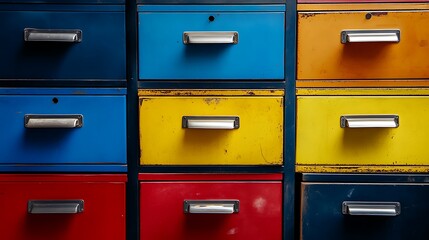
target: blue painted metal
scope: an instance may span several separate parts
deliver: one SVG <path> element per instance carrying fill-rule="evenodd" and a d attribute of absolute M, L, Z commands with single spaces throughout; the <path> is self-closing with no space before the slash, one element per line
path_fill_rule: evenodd
<path fill-rule="evenodd" d="M 0 172 L 23 172 L 27 173 L 31 172 L 38 173 L 59 173 L 57 172 L 66 173 L 114 173 L 127 172 L 127 165 L 111 165 L 107 164 L 87 165 L 88 164 L 82 165 L 67 165 L 63 164 L 49 165 L 46 164 L 42 165 L 15 164 L 14 164 L 7 164 L 3 165 L 0 165 Z"/>
<path fill-rule="evenodd" d="M 220 12 L 213 10 L 212 12 L 202 13 L 194 13 L 172 12 L 167 13 L 149 12 L 139 12 L 139 78 L 156 80 L 175 79 L 197 80 L 208 79 L 226 80 L 231 79 L 244 79 L 248 81 L 259 79 L 274 79 L 283 80 L 284 76 L 284 12 L 238 12 Z M 211 44 L 185 45 L 182 41 L 182 36 L 184 31 L 237 31 L 239 35 L 238 44 Z M 208 21 L 210 16 L 215 17 L 214 21 Z"/>
<path fill-rule="evenodd" d="M 429 174 L 332 174 L 310 173 L 306 173 L 302 175 L 302 181 L 305 182 L 349 182 L 370 183 L 374 182 L 381 183 L 429 183 Z"/>
<path fill-rule="evenodd" d="M 125 96 L 93 96 L 89 95 L 81 96 L 47 95 L 42 96 L 22 95 L 1 95 L 0 100 L 0 124 L 2 128 L 0 136 L 0 165 L 4 164 L 9 165 L 14 164 L 44 165 L 63 164 L 77 165 L 88 164 L 104 164 L 108 165 L 115 164 L 126 165 L 126 129 Z M 25 129 L 24 124 L 24 114 L 83 114 L 83 124 L 82 128 L 66 129 Z"/>
<path fill-rule="evenodd" d="M 90 12 L 82 12 L 30 11 L 0 11 L 0 23 L 2 44 L 0 46 L 0 80 L 20 79 L 33 80 L 71 80 L 78 79 L 82 80 L 109 79 L 125 79 L 125 12 L 104 12 L 100 6 L 100 11 Z M 34 42 L 24 42 L 24 28 L 56 29 L 82 29 L 82 42 L 78 43 Z"/>
<path fill-rule="evenodd" d="M 138 12 L 211 12 L 216 11 L 237 12 L 285 12 L 285 5 L 281 4 L 268 4 L 266 5 L 138 5 Z"/>
<path fill-rule="evenodd" d="M 286 1 L 284 0 L 139 0 L 138 2 L 141 4 L 276 4 L 283 3 Z"/>
<path fill-rule="evenodd" d="M 126 88 L 42 88 L 0 88 L 0 95 L 12 95 L 16 94 L 27 95 L 53 95 L 51 94 L 58 95 L 89 95 L 87 94 L 94 95 L 124 95 L 128 92 Z"/>
<path fill-rule="evenodd" d="M 341 240 L 345 239 L 350 240 L 358 239 L 373 240 L 387 239 L 392 240 L 415 239 L 426 239 L 429 234 L 429 229 L 425 220 L 429 214 L 429 184 L 351 184 L 339 183 L 335 184 L 317 183 L 306 183 L 302 185 L 302 193 L 301 197 L 302 201 L 301 212 L 302 216 L 301 235 L 302 240 L 318 239 Z M 350 216 L 342 214 L 342 201 L 367 201 L 390 202 L 400 202 L 401 206 L 401 211 L 400 215 L 393 217 L 367 216 Z"/>

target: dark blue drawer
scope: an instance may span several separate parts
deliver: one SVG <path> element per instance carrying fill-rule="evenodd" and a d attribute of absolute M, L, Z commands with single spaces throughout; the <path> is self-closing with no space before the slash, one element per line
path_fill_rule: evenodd
<path fill-rule="evenodd" d="M 0 3 L 29 3 L 54 4 L 103 4 L 124 4 L 126 0 L 0 0 Z"/>
<path fill-rule="evenodd" d="M 139 14 L 139 78 L 156 80 L 173 79 L 199 80 L 204 79 L 242 79 L 246 80 L 273 79 L 284 79 L 284 32 L 285 16 L 281 6 L 244 6 L 240 7 L 234 6 L 184 6 L 180 7 L 162 6 L 141 6 Z"/>
<path fill-rule="evenodd" d="M 103 165 L 126 164 L 126 103 L 124 95 L 101 95 L 97 96 L 91 95 L 0 95 L 0 123 L 1 127 L 0 142 L 0 169 L 4 165 L 54 165 L 58 164 L 67 165 Z"/>
<path fill-rule="evenodd" d="M 416 239 L 427 239 L 429 235 L 429 229 L 427 225 L 427 217 L 429 213 L 429 184 L 403 184 L 397 183 L 393 184 L 383 183 L 375 184 L 367 183 L 363 184 L 341 183 L 302 183 L 301 204 L 301 239 L 306 240 L 319 239 L 340 240 L 351 240 L 356 239 L 374 240 L 387 239 L 391 240 Z"/>
<path fill-rule="evenodd" d="M 0 80 L 19 79 L 36 79 L 79 80 L 85 79 L 94 80 L 122 80 L 126 79 L 125 62 L 125 16 L 124 11 L 111 11 L 110 7 L 103 12 L 103 6 L 80 12 L 74 6 L 73 11 L 68 10 L 56 11 L 31 11 L 23 10 L 5 11 L 4 7 L 0 13 L 0 37 L 2 41 L 0 48 Z"/>

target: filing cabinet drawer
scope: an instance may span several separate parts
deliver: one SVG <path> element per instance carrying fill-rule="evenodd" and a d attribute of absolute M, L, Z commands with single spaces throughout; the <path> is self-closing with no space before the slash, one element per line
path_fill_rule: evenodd
<path fill-rule="evenodd" d="M 213 93 L 208 91 L 207 96 L 158 96 L 140 95 L 140 145 L 141 151 L 140 164 L 145 165 L 281 165 L 283 152 L 283 96 L 276 95 L 254 96 L 233 96 L 209 95 Z M 281 90 L 271 94 L 284 94 Z M 262 94 L 270 94 L 270 91 L 262 91 Z M 245 90 L 235 94 L 246 94 Z M 191 90 L 188 94 L 194 94 Z M 181 91 L 176 91 L 179 95 Z M 146 93 L 151 94 L 148 90 Z"/>
<path fill-rule="evenodd" d="M 194 240 L 205 239 L 209 240 L 228 239 L 255 239 L 278 240 L 282 239 L 282 191 L 281 176 L 270 176 L 265 180 L 244 176 L 245 180 L 239 180 L 241 175 L 227 176 L 230 180 L 221 175 L 206 176 L 202 174 L 179 176 L 164 176 L 160 174 L 156 180 L 145 180 L 140 183 L 140 239 L 154 240 L 161 239 Z"/>
<path fill-rule="evenodd" d="M 306 165 L 359 166 L 363 165 L 372 166 L 397 166 L 397 168 L 415 166 L 425 166 L 429 165 L 427 158 L 427 147 L 426 140 L 429 133 L 426 125 L 429 120 L 429 97 L 424 96 L 300 96 L 297 99 L 297 165 Z M 343 170 L 339 167 L 338 171 Z"/>
<path fill-rule="evenodd" d="M 53 240 L 57 239 L 68 240 L 85 240 L 98 239 L 125 240 L 125 188 L 126 176 L 96 175 L 11 175 L 0 175 L 0 200 L 2 213 L 0 229 L 3 239 L 26 240 Z"/>
<path fill-rule="evenodd" d="M 220 6 L 185 8 L 175 8 L 183 11 L 154 10 L 149 6 L 141 6 L 139 14 L 139 78 L 156 80 L 171 79 L 199 80 L 206 79 L 243 79 L 247 80 L 264 79 L 284 79 L 284 36 L 285 20 L 284 7 L 279 6 L 270 8 L 262 6 L 245 7 L 232 9 Z"/>
<path fill-rule="evenodd" d="M 16 6 L 12 11 L 2 6 L 0 13 L 1 22 L 0 23 L 2 44 L 0 46 L 0 80 L 20 79 L 31 80 L 35 79 L 78 80 L 125 80 L 126 76 L 125 67 L 125 18 L 124 7 L 114 7 L 95 6 L 86 8 L 82 7 L 46 7 L 46 10 L 35 10 L 28 7 L 18 11 Z"/>
<path fill-rule="evenodd" d="M 335 81 L 337 86 L 365 86 L 369 84 L 376 87 L 377 83 L 367 83 L 363 81 L 359 83 L 351 83 L 343 80 L 363 80 L 375 82 L 384 79 L 412 80 L 429 78 L 429 63 L 425 60 L 429 53 L 429 29 L 419 27 L 429 21 L 429 11 L 424 10 L 402 11 L 343 11 L 331 12 L 323 11 L 298 13 L 298 40 L 297 77 L 299 81 L 314 80 L 322 79 Z M 300 83 L 310 87 L 311 82 Z"/>
<path fill-rule="evenodd" d="M 322 236 L 326 239 L 366 239 L 370 240 L 383 239 L 401 240 L 406 239 L 426 239 L 429 233 L 425 219 L 429 212 L 429 207 L 427 203 L 429 199 L 429 184 L 383 183 L 325 183 L 309 182 L 300 184 L 302 192 L 301 199 L 301 231 L 300 235 L 302 240 L 318 239 Z"/>
<path fill-rule="evenodd" d="M 31 3 L 50 4 L 125 4 L 125 0 L 0 0 L 0 3 Z"/>
<path fill-rule="evenodd" d="M 0 123 L 2 127 L 0 138 L 0 164 L 27 165 L 47 165 L 64 164 L 68 165 L 81 164 L 126 164 L 126 125 L 125 96 L 89 95 L 0 95 Z"/>

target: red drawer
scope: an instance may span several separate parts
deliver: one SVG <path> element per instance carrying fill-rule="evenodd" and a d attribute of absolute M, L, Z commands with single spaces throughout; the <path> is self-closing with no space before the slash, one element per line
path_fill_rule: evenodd
<path fill-rule="evenodd" d="M 125 239 L 125 187 L 126 175 L 18 175 L 6 174 L 0 176 L 0 196 L 1 222 L 0 227 L 1 239 L 16 240 L 84 240 L 105 239 L 118 240 Z"/>
<path fill-rule="evenodd" d="M 231 239 L 238 240 L 242 239 L 249 240 L 255 239 L 273 240 L 282 238 L 282 192 L 281 175 L 276 174 L 256 175 L 209 175 L 197 174 L 191 175 L 168 174 L 163 175 L 141 175 L 140 192 L 140 240 L 161 240 L 165 239 L 184 240 L 226 240 Z"/>

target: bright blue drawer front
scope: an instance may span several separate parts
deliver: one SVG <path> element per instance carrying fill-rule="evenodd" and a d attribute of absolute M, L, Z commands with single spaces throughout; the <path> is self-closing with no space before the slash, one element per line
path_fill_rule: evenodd
<path fill-rule="evenodd" d="M 0 37 L 2 41 L 0 48 L 0 80 L 9 79 L 46 79 L 69 80 L 82 79 L 97 80 L 122 80 L 126 78 L 125 53 L 125 12 L 100 11 L 91 12 L 49 11 L 0 11 Z M 44 29 L 52 29 L 56 31 L 60 29 L 72 30 L 81 30 L 82 36 L 82 41 L 73 43 L 65 42 L 24 42 L 24 28 Z M 98 8 L 103 10 L 103 5 Z"/>
<path fill-rule="evenodd" d="M 247 80 L 270 79 L 284 79 L 284 12 L 227 12 L 206 12 L 139 12 L 139 79 L 183 79 L 190 80 L 213 79 L 242 79 Z M 238 44 L 193 44 L 185 45 L 182 38 L 185 31 L 234 31 L 238 33 Z"/>
<path fill-rule="evenodd" d="M 126 164 L 126 103 L 124 95 L 113 96 L 97 96 L 41 95 L 37 96 L 29 95 L 1 95 L 0 100 L 0 123 L 1 127 L 0 142 L 0 165 L 11 164 L 41 165 L 46 164 L 67 164 L 71 165 L 94 164 Z M 26 128 L 24 117 L 29 114 L 58 115 L 68 115 L 73 114 L 82 115 L 83 125 L 79 128 Z"/>

